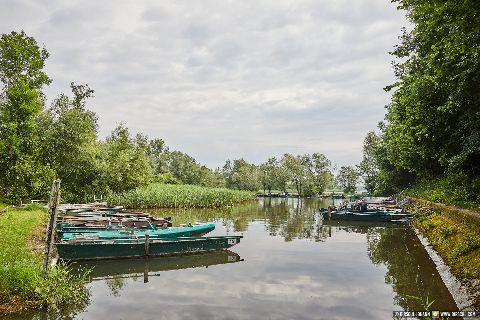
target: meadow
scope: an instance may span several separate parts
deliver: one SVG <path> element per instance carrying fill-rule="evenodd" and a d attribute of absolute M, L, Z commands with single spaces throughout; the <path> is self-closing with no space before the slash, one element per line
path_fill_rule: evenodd
<path fill-rule="evenodd" d="M 45 209 L 39 206 L 30 206 L 24 209 L 9 208 L 5 210 L 6 205 L 0 205 L 0 306 L 0 314 L 18 311 L 30 308 L 45 307 L 52 309 L 57 309 L 67 304 L 74 304 L 78 306 L 85 305 L 88 300 L 88 293 L 84 287 L 87 276 L 86 272 L 79 275 L 72 275 L 65 264 L 58 264 L 50 270 L 47 277 L 43 278 L 43 252 L 47 214 Z"/>

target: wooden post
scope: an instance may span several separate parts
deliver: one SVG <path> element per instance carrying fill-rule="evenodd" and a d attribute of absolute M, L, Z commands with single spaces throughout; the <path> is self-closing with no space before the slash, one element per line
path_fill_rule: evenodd
<path fill-rule="evenodd" d="M 149 273 L 149 268 L 148 259 L 145 263 L 144 270 L 144 283 L 148 283 L 149 281 L 148 277 Z"/>
<path fill-rule="evenodd" d="M 149 254 L 149 249 L 150 235 L 147 233 L 145 236 L 145 258 L 148 258 Z"/>
<path fill-rule="evenodd" d="M 60 184 L 61 180 L 58 179 L 53 181 L 50 199 L 48 206 L 48 212 L 49 216 L 47 228 L 47 232 L 45 248 L 44 254 L 43 277 L 45 278 L 48 272 L 49 260 L 50 254 L 51 254 L 54 237 L 55 231 L 55 227 L 57 214 L 57 210 L 60 200 Z"/>

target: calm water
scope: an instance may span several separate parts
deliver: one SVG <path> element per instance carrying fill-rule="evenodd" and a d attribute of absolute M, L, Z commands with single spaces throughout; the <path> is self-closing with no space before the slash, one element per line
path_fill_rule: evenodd
<path fill-rule="evenodd" d="M 407 227 L 382 225 L 324 224 L 316 212 L 318 208 L 330 204 L 317 200 L 277 199 L 261 199 L 256 202 L 230 209 L 214 210 L 153 210 L 158 216 L 172 216 L 174 223 L 194 221 L 214 221 L 217 227 L 210 235 L 240 234 L 244 236 L 240 244 L 226 252 L 194 256 L 162 258 L 143 260 L 96 262 L 87 266 L 94 267 L 92 282 L 87 285 L 91 292 L 89 305 L 82 307 L 77 306 L 60 314 L 66 318 L 83 319 L 306 319 L 392 319 L 392 310 L 425 310 L 425 305 L 434 301 L 429 310 L 457 310 L 455 303 L 442 281 L 433 263 L 412 230 Z M 13 319 L 48 319 L 60 316 L 39 312 L 32 314 L 9 317 Z"/>

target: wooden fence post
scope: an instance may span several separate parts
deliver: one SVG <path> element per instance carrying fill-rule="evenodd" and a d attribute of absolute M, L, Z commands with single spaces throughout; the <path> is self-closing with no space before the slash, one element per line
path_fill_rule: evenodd
<path fill-rule="evenodd" d="M 53 181 L 50 199 L 48 206 L 48 216 L 49 216 L 48 220 L 46 241 L 44 255 L 43 274 L 44 279 L 48 273 L 49 259 L 52 249 L 55 231 L 57 214 L 57 209 L 60 202 L 60 184 L 61 180 L 59 179 Z"/>

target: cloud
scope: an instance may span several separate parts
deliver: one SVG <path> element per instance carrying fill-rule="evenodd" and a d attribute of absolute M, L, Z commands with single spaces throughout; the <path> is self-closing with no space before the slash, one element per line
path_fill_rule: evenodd
<path fill-rule="evenodd" d="M 1 6 L 8 9 L 0 11 L 0 29 L 3 33 L 23 29 L 51 52 L 46 71 L 55 82 L 45 91 L 50 100 L 61 92 L 68 92 L 70 81 L 89 83 L 96 92 L 88 107 L 99 114 L 100 133 L 103 138 L 122 120 L 135 132 L 140 131 L 152 137 L 163 137 L 171 147 L 187 152 L 210 167 L 221 166 L 226 159 L 241 157 L 257 163 L 284 153 L 322 152 L 334 162 L 353 164 L 360 160 L 363 137 L 382 119 L 390 96 L 382 91 L 383 86 L 394 82 L 388 53 L 396 42 L 401 27 L 407 23 L 403 15 L 390 3 L 378 0 L 338 1 L 161 1 L 120 2 L 116 1 L 53 1 L 47 6 L 34 1 L 0 1 Z"/>

